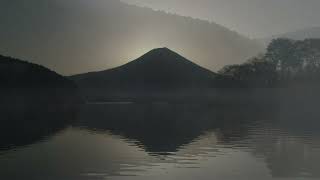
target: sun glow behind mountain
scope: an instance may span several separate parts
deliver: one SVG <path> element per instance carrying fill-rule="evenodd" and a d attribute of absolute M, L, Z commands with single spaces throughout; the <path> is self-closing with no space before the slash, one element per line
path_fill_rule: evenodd
<path fill-rule="evenodd" d="M 10 1 L 0 1 L 0 22 L 4 24 L 0 30 L 0 54 L 12 56 L 22 59 L 28 59 L 35 63 L 43 65 L 65 75 L 75 74 L 92 71 L 97 71 L 112 68 L 126 63 L 138 57 L 152 49 L 162 47 L 167 47 L 183 55 L 198 64 L 211 70 L 216 71 L 228 64 L 244 62 L 248 58 L 257 54 L 263 49 L 254 41 L 215 23 L 176 15 L 150 9 L 129 5 L 116 0 L 54 0 L 35 0 L 31 3 L 17 0 Z M 13 16 L 11 12 L 20 12 Z"/>

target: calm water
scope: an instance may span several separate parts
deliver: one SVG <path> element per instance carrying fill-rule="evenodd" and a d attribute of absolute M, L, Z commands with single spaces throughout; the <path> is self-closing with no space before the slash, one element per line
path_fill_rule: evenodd
<path fill-rule="evenodd" d="M 299 179 L 320 179 L 320 135 L 317 111 L 306 111 L 302 109 L 297 113 L 294 109 L 286 108 L 276 108 L 253 106 L 236 105 L 232 106 L 196 105 L 157 103 L 140 104 L 126 103 L 98 103 L 87 105 L 81 108 L 77 114 L 74 123 L 61 130 L 27 143 L 0 149 L 0 179 L 6 180 L 17 179 L 47 180 L 116 179 L 160 179 L 225 179 L 230 180 Z"/>

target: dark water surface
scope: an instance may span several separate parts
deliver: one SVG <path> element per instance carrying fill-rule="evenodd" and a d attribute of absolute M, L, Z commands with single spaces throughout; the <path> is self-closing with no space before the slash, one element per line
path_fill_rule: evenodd
<path fill-rule="evenodd" d="M 128 102 L 122 103 L 96 103 L 83 106 L 71 122 L 76 122 L 66 128 L 28 143 L 20 143 L 15 146 L 7 146 L 0 151 L 0 179 L 7 180 L 15 179 L 52 180 L 112 179 L 160 179 L 206 179 L 229 180 L 306 179 L 320 179 L 320 137 L 318 112 L 301 107 L 298 112 L 296 108 L 263 106 L 234 105 L 186 104 L 152 103 L 137 104 Z"/>

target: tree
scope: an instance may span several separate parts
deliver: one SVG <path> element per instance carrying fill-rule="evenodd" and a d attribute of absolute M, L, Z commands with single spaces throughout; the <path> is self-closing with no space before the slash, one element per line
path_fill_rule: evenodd
<path fill-rule="evenodd" d="M 277 70 L 283 72 L 287 74 L 292 74 L 290 73 L 295 72 L 298 70 L 302 67 L 303 62 L 299 53 L 297 45 L 297 41 L 292 40 L 288 39 L 284 39 L 280 38 L 281 39 L 274 39 L 269 45 L 267 49 L 267 52 L 265 56 L 266 59 L 277 66 Z"/>
<path fill-rule="evenodd" d="M 218 72 L 220 74 L 224 76 L 231 77 L 235 80 L 237 81 L 241 81 L 244 86 L 251 87 L 267 87 L 272 86 L 272 85 L 277 79 L 276 65 L 271 62 L 264 59 L 265 58 L 261 56 L 259 57 L 255 57 L 251 59 L 250 59 L 245 63 L 238 65 L 232 65 L 226 66 Z"/>
<path fill-rule="evenodd" d="M 307 39 L 303 41 L 300 41 L 298 46 L 297 53 L 301 54 L 300 55 L 300 57 L 303 62 L 303 69 L 306 71 L 312 72 L 319 71 L 320 65 L 320 39 Z"/>
<path fill-rule="evenodd" d="M 219 69 L 218 74 L 225 75 L 223 76 L 235 77 L 237 76 L 238 70 L 240 66 L 241 65 L 226 65 L 228 66 L 224 66 L 220 71 Z"/>

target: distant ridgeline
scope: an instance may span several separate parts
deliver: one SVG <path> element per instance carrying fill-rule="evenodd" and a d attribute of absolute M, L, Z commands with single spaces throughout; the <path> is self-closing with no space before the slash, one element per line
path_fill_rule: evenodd
<path fill-rule="evenodd" d="M 42 66 L 13 58 L 0 55 L 0 72 L 1 88 L 74 88 L 75 86 L 71 81 L 56 73 Z"/>
<path fill-rule="evenodd" d="M 69 95 L 73 94 L 76 90 L 76 85 L 70 80 L 42 66 L 12 58 L 3 56 L 0 55 L 0 90 L 7 93 L 20 93 L 24 94 L 28 94 L 32 103 L 40 102 L 45 99 L 48 100 L 50 99 L 49 103 L 64 103 L 72 100 L 72 96 Z M 9 99 L 8 102 L 13 102 L 14 99 Z M 8 94 L 6 94 L 3 96 L 8 97 Z M 47 97 L 42 99 L 43 96 Z M 27 99 L 27 96 L 23 97 Z"/>
<path fill-rule="evenodd" d="M 24 136 L 30 141 L 51 132 L 57 128 L 65 125 L 72 118 L 64 118 L 67 113 L 74 109 L 74 105 L 79 102 L 80 96 L 77 95 L 77 87 L 72 81 L 42 66 L 4 56 L 0 56 L 0 93 L 1 133 L 4 138 L 0 138 L 0 147 L 2 146 L 9 145 L 5 142 L 16 144 L 23 144 Z"/>
<path fill-rule="evenodd" d="M 265 88 L 290 87 L 316 87 L 320 78 L 320 39 L 309 39 L 301 41 L 297 41 L 286 39 L 276 39 L 271 42 L 267 49 L 266 53 L 250 59 L 245 63 L 237 65 L 230 65 L 223 68 L 218 73 L 214 73 L 197 65 L 176 53 L 166 48 L 155 49 L 147 53 L 141 57 L 131 62 L 119 67 L 104 71 L 87 73 L 69 77 L 78 84 L 87 100 L 91 101 L 110 100 L 124 100 L 148 98 L 157 98 L 161 99 L 163 96 L 171 100 L 178 97 L 181 98 L 197 99 L 200 95 L 206 98 L 213 97 L 216 91 L 227 88 L 232 92 L 235 88 L 247 91 L 248 89 Z M 191 93 L 196 96 L 190 96 Z"/>

